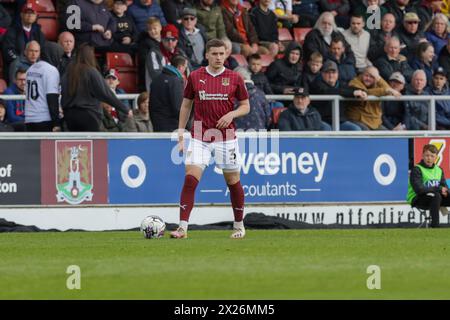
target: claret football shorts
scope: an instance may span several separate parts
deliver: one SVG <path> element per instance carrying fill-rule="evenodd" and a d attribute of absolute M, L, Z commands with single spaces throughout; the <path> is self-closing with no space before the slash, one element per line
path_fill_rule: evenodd
<path fill-rule="evenodd" d="M 215 166 L 220 169 L 226 172 L 231 172 L 240 171 L 241 163 L 241 158 L 239 152 L 238 139 L 215 142 L 205 142 L 191 138 L 187 150 L 185 162 L 186 165 L 195 165 L 205 169 L 210 163 L 212 159 Z"/>

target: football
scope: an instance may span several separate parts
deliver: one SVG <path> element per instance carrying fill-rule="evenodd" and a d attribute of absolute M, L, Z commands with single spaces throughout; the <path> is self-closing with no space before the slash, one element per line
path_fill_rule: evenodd
<path fill-rule="evenodd" d="M 164 221 L 159 217 L 158 216 L 150 215 L 152 216 L 148 216 L 141 222 L 141 226 L 140 229 L 146 239 L 154 239 L 163 237 L 165 230 L 166 226 Z"/>

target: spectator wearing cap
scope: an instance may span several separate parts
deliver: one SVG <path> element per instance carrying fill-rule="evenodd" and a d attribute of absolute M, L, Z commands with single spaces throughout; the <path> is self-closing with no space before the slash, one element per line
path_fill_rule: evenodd
<path fill-rule="evenodd" d="M 14 131 L 14 129 L 8 122 L 6 115 L 6 104 L 4 100 L 2 99 L 0 99 L 0 132 L 10 132 Z"/>
<path fill-rule="evenodd" d="M 398 131 L 407 129 L 403 122 L 404 120 L 404 106 L 402 101 L 389 100 L 391 101 L 382 101 L 382 114 L 383 126 L 390 130 Z M 404 92 L 406 81 L 404 76 L 399 72 L 394 72 L 390 77 L 388 82 L 390 87 L 400 93 L 404 95 Z"/>
<path fill-rule="evenodd" d="M 151 84 L 150 109 L 150 116 L 152 120 L 155 132 L 172 132 L 178 128 L 179 114 L 183 97 L 184 84 L 183 75 L 188 67 L 188 62 L 186 57 L 179 55 L 177 55 L 172 58 L 169 65 L 164 66 L 160 75 L 156 77 Z"/>
<path fill-rule="evenodd" d="M 199 24 L 197 18 L 197 13 L 196 9 L 192 8 L 184 8 L 181 14 L 181 21 L 182 19 L 179 35 L 179 46 L 186 54 L 193 69 L 197 69 L 205 63 L 205 52 L 207 37 L 204 27 Z"/>
<path fill-rule="evenodd" d="M 119 75 L 116 69 L 108 69 L 105 75 L 105 79 L 108 86 L 113 92 L 113 93 L 117 95 L 120 94 L 126 94 L 126 93 L 122 88 L 118 88 L 120 84 Z M 129 101 L 125 100 L 122 100 L 122 103 L 126 106 L 131 109 Z"/>
<path fill-rule="evenodd" d="M 146 31 L 146 26 L 147 22 L 150 17 L 157 17 L 160 21 L 163 27 L 167 24 L 164 14 L 160 6 L 153 0 L 134 0 L 133 4 L 128 8 L 128 13 L 133 19 L 137 28 L 138 32 Z"/>
<path fill-rule="evenodd" d="M 443 96 L 445 95 L 450 96 L 450 90 L 448 82 L 447 73 L 443 67 L 437 67 L 433 73 L 432 84 L 430 90 L 431 95 L 439 96 Z M 436 100 L 436 115 L 437 129 L 450 130 L 450 100 Z"/>
<path fill-rule="evenodd" d="M 378 69 L 381 75 L 385 80 L 390 78 L 391 75 L 395 72 L 399 72 L 405 76 L 407 82 L 409 82 L 411 79 L 413 71 L 408 62 L 405 56 L 401 55 L 400 40 L 396 37 L 391 37 L 386 43 L 384 47 L 384 54 L 374 62 L 374 66 Z"/>
<path fill-rule="evenodd" d="M 322 121 L 320 113 L 311 105 L 311 101 L 309 97 L 309 93 L 307 88 L 300 87 L 295 90 L 293 101 L 286 110 L 281 113 L 278 122 L 278 127 L 280 131 L 331 131 L 331 126 L 328 124 Z"/>
<path fill-rule="evenodd" d="M 414 99 L 412 99 L 407 101 L 403 101 L 405 110 L 405 114 L 404 123 L 408 131 L 409 130 L 428 130 L 428 101 L 421 101 Z M 422 70 L 416 70 L 413 74 L 410 86 L 408 86 L 406 90 L 405 95 L 429 95 L 427 88 L 426 90 L 427 81 L 425 72 Z"/>
<path fill-rule="evenodd" d="M 418 6 L 416 11 L 421 21 L 419 26 L 420 30 L 425 31 L 426 26 L 432 21 L 433 17 L 442 12 L 442 6 L 444 1 L 442 0 L 422 0 L 420 4 Z"/>
<path fill-rule="evenodd" d="M 435 51 L 436 55 L 439 55 L 442 49 L 446 46 L 447 42 L 450 38 L 449 25 L 449 19 L 445 14 L 441 13 L 437 13 L 433 18 L 430 25 L 427 30 L 425 34 L 427 40 L 433 44 Z"/>
<path fill-rule="evenodd" d="M 288 44 L 284 53 L 284 57 L 277 59 L 270 64 L 266 72 L 267 77 L 275 94 L 293 94 L 296 88 L 301 86 L 302 80 L 302 52 L 301 45 L 294 41 Z"/>
<path fill-rule="evenodd" d="M 355 65 L 356 62 L 354 54 L 351 49 L 345 46 L 345 40 L 342 36 L 337 36 L 332 39 L 330 46 L 330 51 L 328 55 L 328 59 L 334 61 L 338 65 L 339 71 L 339 81 L 340 81 L 346 84 L 357 76 L 357 71 Z"/>
<path fill-rule="evenodd" d="M 58 38 L 58 44 L 63 48 L 63 52 L 64 52 L 60 59 L 59 63 L 57 66 L 58 70 L 60 73 L 61 77 L 62 77 L 66 70 L 69 63 L 74 60 L 74 56 L 75 54 L 74 50 L 75 46 L 75 39 L 72 33 L 65 31 L 60 34 Z"/>
<path fill-rule="evenodd" d="M 273 2 L 270 0 L 260 0 L 258 4 L 250 10 L 249 15 L 252 22 L 258 35 L 259 43 L 261 46 L 268 49 L 268 53 L 275 57 L 278 53 L 279 49 L 278 42 L 278 37 L 277 16 L 271 11 L 269 7 Z"/>
<path fill-rule="evenodd" d="M 110 49 L 114 52 L 126 52 L 134 56 L 134 53 L 137 48 L 137 44 L 138 32 L 133 20 L 127 13 L 127 4 L 126 0 L 114 0 L 112 11 L 112 15 L 115 20 L 116 24 L 116 30 L 113 35 L 114 41 Z"/>
<path fill-rule="evenodd" d="M 442 66 L 447 73 L 447 79 L 450 79 L 450 38 L 448 38 L 447 43 L 447 45 L 443 48 L 442 49 L 439 55 L 438 60 L 439 65 Z"/>
<path fill-rule="evenodd" d="M 371 62 L 374 62 L 384 54 L 384 48 L 387 41 L 394 36 L 398 38 L 398 34 L 396 30 L 395 31 L 396 24 L 394 15 L 390 13 L 386 13 L 382 18 L 381 23 L 381 29 L 376 29 L 370 30 L 370 41 L 369 48 L 368 57 Z"/>
<path fill-rule="evenodd" d="M 338 67 L 334 61 L 327 60 L 322 67 L 321 74 L 312 84 L 310 89 L 312 94 L 331 95 L 339 95 L 345 97 L 354 97 L 363 99 L 367 98 L 367 93 L 363 90 L 349 86 L 338 81 L 339 74 Z M 314 105 L 320 113 L 322 120 L 330 125 L 332 122 L 332 101 L 315 101 Z M 358 125 L 348 120 L 345 116 L 344 108 L 343 104 L 340 104 L 340 110 L 339 114 L 340 118 L 340 129 L 346 131 L 360 131 L 361 129 Z"/>
<path fill-rule="evenodd" d="M 168 24 L 173 24 L 177 26 L 178 26 L 183 22 L 181 21 L 182 17 L 183 9 L 191 7 L 189 0 L 164 0 L 162 1 L 161 2 L 161 7 L 164 14 L 166 20 Z"/>
<path fill-rule="evenodd" d="M 362 15 L 352 14 L 350 21 L 350 28 L 346 29 L 343 33 L 345 39 L 350 46 L 353 53 L 355 57 L 356 67 L 360 72 L 372 64 L 368 58 L 368 53 L 370 41 L 370 35 L 368 31 L 364 30 L 365 21 Z"/>
<path fill-rule="evenodd" d="M 417 46 L 420 42 L 427 41 L 423 32 L 419 30 L 419 24 L 420 20 L 415 12 L 409 12 L 404 15 L 403 23 L 398 31 L 399 37 L 401 44 L 402 48 L 401 53 L 406 56 L 409 61 L 417 50 Z"/>
<path fill-rule="evenodd" d="M 412 60 L 410 61 L 410 65 L 414 71 L 420 69 L 425 71 L 427 78 L 427 84 L 431 87 L 432 81 L 433 70 L 438 67 L 437 60 L 435 56 L 434 48 L 431 43 L 427 42 L 422 42 L 417 45 L 416 53 Z"/>
<path fill-rule="evenodd" d="M 382 124 L 382 112 L 381 101 L 351 101 L 346 104 L 345 113 L 348 119 L 360 126 L 362 130 L 387 130 Z M 380 97 L 383 96 L 392 95 L 398 97 L 402 94 L 389 86 L 389 85 L 380 75 L 376 67 L 370 66 L 365 69 L 362 74 L 359 75 L 349 83 L 349 86 L 365 91 L 368 95 Z"/>
<path fill-rule="evenodd" d="M 246 57 L 252 54 L 257 53 L 259 49 L 258 42 L 259 42 L 257 34 L 247 12 L 247 10 L 240 5 L 239 0 L 224 0 L 222 3 L 222 13 L 227 36 L 233 42 L 233 53 L 241 54 Z"/>
<path fill-rule="evenodd" d="M 13 125 L 16 131 L 25 131 L 25 100 L 7 100 L 6 103 L 7 113 L 6 111 L 7 118 L 9 123 Z M 11 85 L 4 90 L 3 95 L 24 95 L 25 91 L 26 77 L 26 70 L 20 69 L 16 71 L 15 77 Z"/>
<path fill-rule="evenodd" d="M 9 75 L 8 66 L 23 54 L 26 46 L 31 41 L 36 41 L 42 49 L 46 42 L 45 37 L 41 30 L 40 26 L 37 22 L 37 10 L 34 2 L 31 2 L 24 5 L 21 10 L 20 19 L 13 25 L 9 28 L 4 37 L 3 41 L 2 50 L 5 67 L 6 65 L 5 75 Z M 13 77 L 8 79 L 12 81 Z"/>
<path fill-rule="evenodd" d="M 138 75 L 139 85 L 140 91 L 147 91 L 145 84 L 146 65 L 146 61 L 149 53 L 153 48 L 156 52 L 160 52 L 159 48 L 161 40 L 161 36 L 162 26 L 160 20 L 156 17 L 152 17 L 148 19 L 147 26 L 147 30 L 140 33 L 138 40 L 138 64 L 140 67 L 138 70 Z"/>
<path fill-rule="evenodd" d="M 176 55 L 180 55 L 187 56 L 185 52 L 178 46 L 179 35 L 179 31 L 175 25 L 169 24 L 164 26 L 161 33 L 161 38 L 162 40 L 160 44 L 160 49 L 166 61 L 166 64 L 170 62 L 172 58 Z"/>
<path fill-rule="evenodd" d="M 304 53 L 304 57 L 307 61 L 313 52 L 319 52 L 325 58 L 328 54 L 332 39 L 338 36 L 344 37 L 339 30 L 335 22 L 335 18 L 333 14 L 329 12 L 323 12 L 320 16 L 313 28 L 306 36 L 303 46 Z M 346 48 L 349 47 L 348 43 L 345 41 Z"/>
<path fill-rule="evenodd" d="M 215 39 L 223 39 L 226 35 L 225 26 L 223 20 L 222 12 L 220 6 L 216 5 L 215 0 L 199 0 L 195 6 L 199 23 L 205 27 L 206 29 L 208 40 Z"/>
<path fill-rule="evenodd" d="M 395 19 L 398 26 L 402 23 L 404 15 L 408 12 L 415 11 L 416 9 L 412 3 L 410 3 L 414 1 L 406 0 L 388 0 L 384 3 L 383 7 L 387 9 L 387 12 L 392 13 L 395 17 Z"/>
<path fill-rule="evenodd" d="M 256 131 L 268 129 L 270 124 L 271 110 L 269 102 L 267 100 L 263 91 L 257 87 L 255 85 L 252 80 L 252 76 L 250 72 L 247 68 L 241 66 L 233 70 L 242 76 L 247 90 L 249 95 L 250 111 L 247 115 L 234 119 L 235 124 L 237 129 L 240 129 L 245 131 L 250 130 L 256 130 Z"/>

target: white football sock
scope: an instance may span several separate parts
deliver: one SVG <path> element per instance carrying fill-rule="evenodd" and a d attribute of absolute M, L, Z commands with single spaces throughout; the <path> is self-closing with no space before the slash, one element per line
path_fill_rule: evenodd
<path fill-rule="evenodd" d="M 183 220 L 180 220 L 179 227 L 183 228 L 183 229 L 186 233 L 188 229 L 188 222 Z"/>
<path fill-rule="evenodd" d="M 236 229 L 245 229 L 244 226 L 244 225 L 243 221 L 237 222 L 235 221 L 233 225 L 233 228 Z"/>

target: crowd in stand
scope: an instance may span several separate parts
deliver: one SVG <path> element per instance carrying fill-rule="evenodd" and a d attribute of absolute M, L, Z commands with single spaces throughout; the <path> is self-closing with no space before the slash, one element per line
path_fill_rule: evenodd
<path fill-rule="evenodd" d="M 366 100 L 368 96 L 432 95 L 437 96 L 450 95 L 450 46 L 449 1 L 443 0 L 231 0 L 80 0 L 55 1 L 47 0 L 20 0 L 16 1 L 0 1 L 0 41 L 2 60 L 3 95 L 26 94 L 27 70 L 41 60 L 55 67 L 62 83 L 58 126 L 67 131 L 88 131 L 167 132 L 176 131 L 185 82 L 190 72 L 206 65 L 205 49 L 208 39 L 219 38 L 226 43 L 227 58 L 225 66 L 238 72 L 243 78 L 249 91 L 251 111 L 247 116 L 236 120 L 236 128 L 258 130 L 278 128 L 285 131 L 331 130 L 332 118 L 332 101 L 311 101 L 309 95 L 337 95 L 356 99 L 340 102 L 340 130 L 428 130 L 428 102 L 423 100 L 381 101 Z M 118 102 L 114 95 L 125 93 L 121 85 L 121 72 L 108 66 L 105 56 L 110 52 L 127 54 L 137 67 L 136 92 L 140 93 L 136 103 L 129 101 Z M 0 100 L 0 131 L 27 131 L 27 111 L 24 100 Z M 95 106 L 96 124 L 86 127 L 82 115 L 72 108 L 93 89 L 88 82 L 79 93 L 73 91 L 72 78 L 88 81 L 79 70 L 90 70 L 91 78 L 103 82 L 92 94 L 98 101 Z M 54 6 L 59 24 L 57 41 L 52 41 L 41 27 L 39 19 L 44 5 Z M 450 100 L 436 100 L 437 129 L 450 130 Z M 294 94 L 293 101 L 269 101 L 265 95 Z M 91 69 L 83 69 L 84 59 L 89 56 L 89 48 L 93 48 L 96 61 L 88 63 Z M 298 30 L 307 32 L 303 38 L 292 37 Z M 83 59 L 77 59 L 79 48 L 84 48 Z M 101 92 L 105 87 L 112 92 Z"/>

